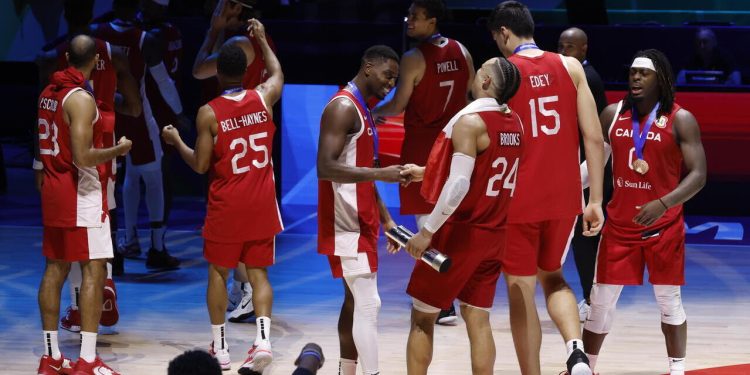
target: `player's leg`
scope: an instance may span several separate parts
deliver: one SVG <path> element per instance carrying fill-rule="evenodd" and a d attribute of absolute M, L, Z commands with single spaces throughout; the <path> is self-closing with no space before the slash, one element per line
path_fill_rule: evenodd
<path fill-rule="evenodd" d="M 82 344 L 81 349 L 81 357 L 88 362 L 93 362 L 96 357 L 96 337 L 101 316 L 103 297 L 104 282 L 106 275 L 106 259 L 94 259 L 81 262 L 82 280 L 80 295 L 81 329 Z"/>
<path fill-rule="evenodd" d="M 342 280 L 344 288 L 344 300 L 341 308 L 337 327 L 338 331 L 340 347 L 339 375 L 356 375 L 358 352 L 354 341 L 352 329 L 353 324 L 354 304 L 354 299 L 350 289 L 345 280 Z"/>
<path fill-rule="evenodd" d="M 427 374 L 432 358 L 433 350 L 434 327 L 437 317 L 440 312 L 440 308 L 434 307 L 415 298 L 412 298 L 411 326 L 407 343 L 407 373 L 410 375 L 423 374 Z"/>
<path fill-rule="evenodd" d="M 590 369 L 594 370 L 604 340 L 611 329 L 614 319 L 617 302 L 623 288 L 623 285 L 617 285 L 598 283 L 592 287 L 591 298 L 591 309 L 585 323 L 582 336 L 585 348 L 585 352 L 589 360 Z"/>
<path fill-rule="evenodd" d="M 256 337 L 246 360 L 243 364 L 241 369 L 248 369 L 261 373 L 273 360 L 272 348 L 270 339 L 271 329 L 271 320 L 273 297 L 273 291 L 269 281 L 267 268 L 275 264 L 275 236 L 267 239 L 246 242 L 243 247 L 243 252 L 240 259 L 245 265 L 248 279 L 253 289 L 252 301 L 257 315 L 256 324 Z"/>
<path fill-rule="evenodd" d="M 140 183 L 141 177 L 139 169 L 133 165 L 130 155 L 126 155 L 126 161 L 125 176 L 123 184 L 122 196 L 125 226 L 125 239 L 118 249 L 121 254 L 126 258 L 137 258 L 141 253 L 140 244 L 138 240 L 137 228 L 138 210 L 140 202 Z"/>
<path fill-rule="evenodd" d="M 40 285 L 38 293 L 38 301 L 42 322 L 42 326 L 44 345 L 44 354 L 41 358 L 37 374 L 58 374 L 57 370 L 63 368 L 67 370 L 71 370 L 71 366 L 70 361 L 63 356 L 59 349 L 57 321 L 59 316 L 60 302 L 60 293 L 70 268 L 70 263 L 48 257 L 46 260 L 45 270 Z M 45 229 L 45 242 L 47 239 L 47 229 Z"/>
<path fill-rule="evenodd" d="M 686 316 L 681 299 L 680 285 L 654 285 L 653 287 L 655 296 L 661 312 L 661 329 L 665 339 L 670 368 L 670 375 L 683 375 L 685 370 L 686 347 L 687 341 L 687 325 Z"/>
<path fill-rule="evenodd" d="M 69 286 L 71 304 L 66 308 L 65 315 L 60 320 L 60 327 L 71 332 L 80 332 L 80 319 L 79 302 L 81 283 L 82 278 L 81 273 L 81 268 L 79 262 L 74 262 L 70 264 L 70 270 L 67 277 Z"/>
<path fill-rule="evenodd" d="M 367 273 L 369 274 L 345 275 L 344 277 L 354 299 L 354 308 L 352 322 L 352 336 L 355 343 L 361 364 L 363 375 L 379 374 L 378 342 L 377 321 L 381 303 L 377 288 L 377 273 Z M 367 258 L 367 253 L 360 253 L 359 258 Z M 348 260 L 343 260 L 344 264 Z"/>
<path fill-rule="evenodd" d="M 577 219 L 573 238 L 571 243 L 576 267 L 578 274 L 582 292 L 582 297 L 578 305 L 580 322 L 584 322 L 586 316 L 590 308 L 590 296 L 594 275 L 597 249 L 600 236 L 590 237 L 583 236 L 582 231 L 582 215 L 579 215 Z"/>
<path fill-rule="evenodd" d="M 436 318 L 436 324 L 444 325 L 449 326 L 453 326 L 457 324 L 458 320 L 455 307 L 453 303 L 451 303 L 450 308 L 444 310 L 440 310 L 439 314 Z M 421 229 L 427 221 L 429 214 L 415 215 L 415 219 L 418 229 Z"/>
<path fill-rule="evenodd" d="M 485 374 L 492 375 L 496 356 L 496 351 L 489 318 L 490 312 L 488 308 L 482 308 L 466 304 L 467 303 L 460 303 L 462 317 L 466 323 L 467 333 L 470 341 L 471 351 L 472 374 L 477 375 Z"/>
<path fill-rule="evenodd" d="M 164 245 L 165 228 L 163 220 L 164 216 L 164 202 L 162 172 L 160 162 L 156 161 L 143 166 L 139 166 L 145 187 L 145 198 L 149 216 L 150 234 L 151 246 L 149 250 L 146 262 L 146 266 L 150 268 L 174 268 L 179 266 L 180 262 L 178 259 L 170 255 Z"/>
<path fill-rule="evenodd" d="M 226 282 L 229 276 L 229 270 L 235 267 L 240 259 L 244 243 L 220 243 L 204 239 L 204 257 L 209 264 L 206 303 L 210 319 L 212 335 L 212 341 L 208 352 L 216 358 L 223 370 L 230 369 L 231 363 L 226 336 L 225 314 L 227 302 Z"/>
<path fill-rule="evenodd" d="M 246 267 L 244 263 L 240 263 L 234 270 L 228 298 L 229 302 L 228 309 L 231 310 L 229 316 L 229 320 L 233 322 L 241 322 L 253 318 L 255 315 L 252 299 L 252 287 L 248 280 Z"/>

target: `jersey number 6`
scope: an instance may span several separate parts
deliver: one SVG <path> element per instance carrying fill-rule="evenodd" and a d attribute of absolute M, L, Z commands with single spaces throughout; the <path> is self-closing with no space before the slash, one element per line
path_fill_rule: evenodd
<path fill-rule="evenodd" d="M 245 138 L 237 138 L 232 141 L 229 148 L 234 151 L 237 146 L 241 146 L 241 150 L 233 156 L 231 161 L 232 165 L 232 170 L 234 174 L 239 174 L 246 173 L 251 170 L 249 165 L 238 167 L 238 161 L 247 155 L 248 147 L 248 142 L 251 149 L 258 152 L 264 153 L 261 161 L 254 159 L 252 161 L 253 166 L 259 169 L 264 168 L 269 163 L 268 148 L 264 145 L 257 145 L 255 140 L 266 138 L 268 135 L 267 131 L 255 134 L 251 134 L 246 142 Z"/>

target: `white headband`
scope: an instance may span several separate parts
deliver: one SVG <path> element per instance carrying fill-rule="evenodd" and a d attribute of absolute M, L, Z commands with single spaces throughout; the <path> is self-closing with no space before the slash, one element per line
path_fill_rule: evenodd
<path fill-rule="evenodd" d="M 151 0 L 154 2 L 160 5 L 164 6 L 168 6 L 170 1 L 171 0 Z"/>
<path fill-rule="evenodd" d="M 644 57 L 639 57 L 635 58 L 631 66 L 631 68 L 640 68 L 649 69 L 655 72 L 656 72 L 656 70 L 652 60 L 650 58 Z"/>

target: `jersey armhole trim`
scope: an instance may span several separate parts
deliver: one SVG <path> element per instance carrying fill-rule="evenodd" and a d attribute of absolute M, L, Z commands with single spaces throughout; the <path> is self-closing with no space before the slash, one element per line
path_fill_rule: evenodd
<path fill-rule="evenodd" d="M 105 41 L 106 46 L 107 50 L 108 57 L 110 60 L 112 59 L 111 46 L 109 42 Z"/>
<path fill-rule="evenodd" d="M 146 36 L 146 32 L 145 31 L 141 31 L 141 33 L 139 43 L 139 49 L 142 50 L 143 48 L 143 44 Z"/>
<path fill-rule="evenodd" d="M 360 111 L 359 107 L 358 107 L 356 102 L 351 98 L 343 94 L 340 94 L 331 99 L 331 102 L 339 98 L 343 98 L 350 101 L 354 106 L 354 107 L 357 112 L 361 125 L 359 131 L 353 134 L 352 140 L 356 140 L 363 134 L 365 129 L 367 126 L 364 117 Z"/>
<path fill-rule="evenodd" d="M 82 91 L 87 94 L 92 96 L 92 100 L 93 99 L 93 95 L 91 93 L 80 87 L 76 87 L 68 92 L 63 98 L 60 104 L 64 107 L 65 102 L 70 96 L 72 94 L 79 91 Z M 92 125 L 96 123 L 100 118 L 100 114 L 99 109 L 95 107 L 96 111 L 96 115 L 94 120 L 92 121 Z"/>
<path fill-rule="evenodd" d="M 270 112 L 270 111 L 261 92 L 258 91 L 257 88 L 252 90 L 258 95 L 258 96 L 263 106 L 266 110 Z"/>
<path fill-rule="evenodd" d="M 611 132 L 611 131 L 619 116 L 620 116 L 620 112 L 623 105 L 623 101 L 621 99 L 618 103 L 617 107 L 612 120 L 607 131 L 608 137 L 610 141 L 610 145 L 612 143 Z"/>

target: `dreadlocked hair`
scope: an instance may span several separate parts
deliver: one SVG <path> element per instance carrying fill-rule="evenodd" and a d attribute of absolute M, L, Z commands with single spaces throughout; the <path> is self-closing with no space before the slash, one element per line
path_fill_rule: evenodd
<path fill-rule="evenodd" d="M 502 83 L 498 82 L 496 85 L 496 99 L 499 104 L 506 104 L 515 94 L 519 89 L 521 78 L 520 73 L 515 64 L 503 57 L 498 57 L 493 67 L 496 75 Z"/>
<path fill-rule="evenodd" d="M 657 114 L 658 116 L 667 115 L 672 112 L 674 102 L 675 90 L 675 84 L 674 77 L 670 62 L 667 58 L 661 51 L 654 49 L 648 49 L 646 50 L 638 51 L 633 58 L 643 57 L 651 59 L 656 70 L 657 79 L 657 83 L 659 90 L 659 101 L 660 107 Z M 621 111 L 621 114 L 628 110 L 631 110 L 635 102 L 632 97 L 632 93 L 628 93 L 625 97 Z"/>

